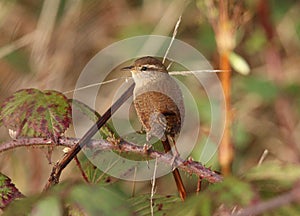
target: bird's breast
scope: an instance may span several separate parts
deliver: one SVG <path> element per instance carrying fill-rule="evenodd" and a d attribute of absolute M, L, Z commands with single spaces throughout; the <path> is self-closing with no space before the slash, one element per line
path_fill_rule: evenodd
<path fill-rule="evenodd" d="M 164 129 L 167 134 L 175 134 L 179 133 L 184 117 L 184 107 L 182 94 L 180 88 L 174 79 L 167 74 L 158 78 L 142 82 L 137 81 L 134 91 L 134 105 L 138 116 L 140 121 L 144 127 L 148 132 L 152 130 L 155 136 L 156 131 Z"/>

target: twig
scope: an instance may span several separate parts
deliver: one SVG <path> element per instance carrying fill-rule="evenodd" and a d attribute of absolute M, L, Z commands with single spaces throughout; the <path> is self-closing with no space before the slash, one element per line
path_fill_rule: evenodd
<path fill-rule="evenodd" d="M 198 177 L 197 186 L 196 193 L 197 191 L 197 193 L 201 191 L 202 182 L 202 178 L 200 177 Z"/>
<path fill-rule="evenodd" d="M 53 141 L 49 139 L 41 138 L 19 138 L 16 140 L 12 140 L 8 142 L 0 144 L 0 153 L 13 149 L 20 147 L 28 147 L 35 146 L 33 147 L 42 146 L 47 146 L 51 145 Z M 61 146 L 70 147 L 74 146 L 74 142 L 76 142 L 76 139 L 69 138 L 65 138 L 64 141 L 59 140 L 59 143 L 56 145 Z"/>
<path fill-rule="evenodd" d="M 290 191 L 274 198 L 264 202 L 261 202 L 255 205 L 253 205 L 244 209 L 240 210 L 240 212 L 235 214 L 232 214 L 232 216 L 252 216 L 259 215 L 265 212 L 282 207 L 293 202 L 299 201 L 300 195 L 299 197 L 300 191 L 300 185 L 298 184 Z"/>
<path fill-rule="evenodd" d="M 194 174 L 204 179 L 205 179 L 211 183 L 221 182 L 223 178 L 222 176 L 213 171 L 208 168 L 204 167 L 201 163 L 191 160 L 193 159 L 184 160 L 179 157 L 175 157 L 170 154 L 166 154 L 162 152 L 154 151 L 153 149 L 149 149 L 146 153 L 144 146 L 138 146 L 132 143 L 121 140 L 118 146 L 104 140 L 102 140 L 97 142 L 93 141 L 93 142 L 89 144 L 89 148 L 91 148 L 95 151 L 112 150 L 119 152 L 128 152 L 152 158 L 157 158 L 159 162 L 162 162 L 167 164 L 171 164 L 176 167 L 190 174 Z"/>
<path fill-rule="evenodd" d="M 53 168 L 47 183 L 45 186 L 45 190 L 52 186 L 53 185 L 58 183 L 62 171 L 79 152 L 83 146 L 90 142 L 91 139 L 97 132 L 107 121 L 116 110 L 131 96 L 134 88 L 135 84 L 132 84 L 123 94 L 101 117 L 87 132 L 73 148 L 56 164 Z"/>
<path fill-rule="evenodd" d="M 197 73 L 209 73 L 224 72 L 230 72 L 230 70 L 224 71 L 226 70 L 196 70 L 192 71 L 172 71 L 168 73 L 171 75 L 191 75 Z"/>
<path fill-rule="evenodd" d="M 105 81 L 98 83 L 91 84 L 86 86 L 70 90 L 63 92 L 63 94 L 66 94 L 86 89 L 97 86 L 105 84 L 108 84 L 122 79 L 126 79 L 126 81 L 130 79 L 132 79 L 132 77 L 128 76 L 129 77 L 125 76 L 124 77 L 120 77 Z M 183 75 L 181 76 L 191 75 L 199 73 L 213 73 L 226 72 L 230 72 L 228 71 L 221 70 L 215 69 L 211 69 L 213 70 L 203 70 L 185 71 L 172 71 L 168 73 L 171 75 Z"/>
<path fill-rule="evenodd" d="M 157 158 L 158 162 L 166 163 L 167 164 L 171 164 L 186 172 L 190 174 L 194 174 L 212 183 L 222 182 L 222 176 L 211 170 L 207 168 L 200 163 L 192 160 L 193 159 L 184 160 L 178 157 L 171 156 L 172 155 L 150 149 L 146 153 L 144 146 L 137 145 L 123 140 L 117 145 L 113 143 L 106 140 L 90 140 L 89 143 L 88 148 L 91 148 L 94 152 L 101 151 L 110 151 L 112 150 L 119 153 L 124 153 L 129 152 L 149 158 Z M 48 146 L 53 142 L 51 139 L 39 138 L 18 138 L 20 139 L 10 141 L 6 143 L 0 144 L 0 152 L 7 151 L 19 147 L 44 146 Z M 72 147 L 72 150 L 80 141 L 80 139 L 74 138 L 63 137 L 58 139 L 58 146 Z"/>
<path fill-rule="evenodd" d="M 176 21 L 177 23 L 178 18 L 183 12 L 185 9 L 190 3 L 190 1 L 174 0 L 169 5 L 164 11 L 163 16 L 162 16 L 152 32 L 150 33 L 153 35 L 169 35 L 175 23 Z"/>
<path fill-rule="evenodd" d="M 75 88 L 77 89 L 70 90 L 63 92 L 64 94 L 71 93 L 77 91 L 82 90 L 93 87 L 105 84 L 111 83 L 117 81 L 121 79 L 127 79 L 132 77 L 127 77 L 123 76 L 125 77 L 120 77 L 105 81 L 98 83 L 96 83 L 84 86 L 85 87 Z"/>
<path fill-rule="evenodd" d="M 105 176 L 105 174 L 109 171 L 119 162 L 120 158 L 117 159 L 119 160 L 116 160 L 105 169 L 101 175 L 97 178 L 96 183 L 99 183 L 101 179 Z"/>
<path fill-rule="evenodd" d="M 134 197 L 135 196 L 136 184 L 136 180 L 137 166 L 135 166 L 134 170 L 133 183 L 132 192 L 131 196 Z"/>
<path fill-rule="evenodd" d="M 154 168 L 153 175 L 151 183 L 152 184 L 151 191 L 150 201 L 151 215 L 152 216 L 154 215 L 154 206 L 153 199 L 155 192 L 156 175 L 157 169 L 157 161 L 158 161 L 156 157 L 155 162 Z"/>
<path fill-rule="evenodd" d="M 88 177 L 87 176 L 83 169 L 79 160 L 77 156 L 75 156 L 74 159 L 76 163 L 76 164 L 78 167 L 84 180 L 85 180 L 85 182 L 89 183 Z"/>
<path fill-rule="evenodd" d="M 162 64 L 163 63 L 164 63 L 169 52 L 174 40 L 175 40 L 175 38 L 177 34 L 178 30 L 181 20 L 182 16 L 180 15 L 174 29 L 173 33 L 172 38 L 169 45 L 163 58 Z"/>
<path fill-rule="evenodd" d="M 260 158 L 259 162 L 258 162 L 257 166 L 260 166 L 268 154 L 270 152 L 266 149 L 265 149 L 261 157 Z"/>

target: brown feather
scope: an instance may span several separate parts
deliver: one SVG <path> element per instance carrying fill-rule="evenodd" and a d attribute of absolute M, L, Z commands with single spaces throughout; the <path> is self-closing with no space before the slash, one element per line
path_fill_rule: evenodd
<path fill-rule="evenodd" d="M 152 92 L 147 92 L 139 95 L 135 98 L 134 103 L 135 108 L 140 121 L 150 137 L 153 136 L 160 138 L 162 134 L 167 135 L 174 137 L 180 132 L 181 125 L 181 121 L 180 112 L 176 105 L 171 98 L 159 92 L 150 91 Z"/>

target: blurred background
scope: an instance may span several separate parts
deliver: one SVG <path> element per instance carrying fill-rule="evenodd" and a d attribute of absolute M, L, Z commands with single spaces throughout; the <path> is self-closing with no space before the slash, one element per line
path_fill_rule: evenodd
<path fill-rule="evenodd" d="M 214 30 L 209 20 L 214 12 L 208 5 L 214 1 L 150 0 L 36 0 L 0 0 L 0 101 L 22 88 L 54 89 L 63 92 L 74 89 L 78 76 L 89 60 L 102 49 L 114 42 L 134 36 L 152 34 L 171 36 L 178 18 L 183 15 L 176 38 L 185 42 L 196 48 L 208 59 L 215 69 L 218 69 L 219 57 Z M 230 59 L 233 70 L 231 79 L 232 85 L 232 138 L 234 145 L 235 156 L 233 164 L 233 173 L 237 175 L 244 173 L 251 167 L 256 166 L 264 151 L 268 151 L 266 161 L 275 159 L 285 162 L 300 163 L 300 126 L 299 122 L 300 108 L 300 75 L 299 71 L 300 51 L 300 2 L 296 0 L 279 1 L 281 0 L 261 1 L 244 0 L 231 3 L 239 5 L 239 20 L 234 20 L 238 25 L 234 36 L 234 51 Z M 9 176 L 23 193 L 30 194 L 41 191 L 53 166 L 48 162 L 43 151 L 39 149 L 28 149 L 22 148 L 3 153 L 0 157 L 0 170 Z M 198 87 L 193 90 L 198 91 L 197 103 L 201 120 L 201 136 L 199 136 L 199 145 L 193 153 L 194 158 L 200 155 L 201 145 L 210 128 L 210 119 L 209 102 L 206 98 L 204 90 Z M 115 82 L 108 84 L 104 90 L 108 102 L 102 101 L 98 111 L 101 113 L 106 109 L 115 88 L 126 79 L 121 78 Z M 63 177 L 81 179 L 80 172 L 74 167 L 66 170 Z M 185 181 L 189 190 L 195 190 L 197 180 L 185 175 Z M 0 131 L 0 141 L 4 142 L 10 138 L 6 129 L 2 127 Z M 150 182 L 138 184 L 137 191 L 149 191 Z M 57 149 L 52 159 L 53 163 L 62 156 L 62 149 Z M 208 164 L 215 169 L 219 169 L 216 158 Z M 168 185 L 169 176 L 159 180 L 159 184 Z M 108 79 L 117 78 L 121 75 L 115 72 Z M 127 185 L 132 183 L 121 182 L 120 187 Z M 185 82 L 192 82 L 189 77 L 185 77 Z M 67 97 L 71 98 L 73 93 L 66 93 Z M 171 192 L 167 188 L 165 193 Z M 68 133 L 72 136 L 72 130 Z"/>

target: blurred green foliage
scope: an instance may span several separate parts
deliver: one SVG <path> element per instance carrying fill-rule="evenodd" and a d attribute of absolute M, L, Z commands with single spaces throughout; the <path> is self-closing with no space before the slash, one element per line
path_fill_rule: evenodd
<path fill-rule="evenodd" d="M 15 201 L 15 202 L 6 209 L 4 215 L 56 215 L 54 216 L 65 215 L 88 215 L 109 215 L 113 212 L 118 212 L 118 215 L 130 215 L 131 209 L 129 205 L 120 192 L 100 186 L 92 186 L 81 184 L 69 183 L 62 184 L 43 194 L 38 196 L 34 196 Z"/>

